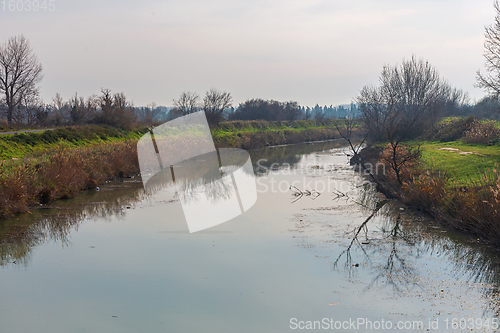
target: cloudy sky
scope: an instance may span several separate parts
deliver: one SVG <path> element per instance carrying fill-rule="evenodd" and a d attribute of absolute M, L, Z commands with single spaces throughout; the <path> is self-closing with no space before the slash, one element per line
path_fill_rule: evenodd
<path fill-rule="evenodd" d="M 211 87 L 230 92 L 236 104 L 251 98 L 294 100 L 304 105 L 324 105 L 349 103 L 364 85 L 375 84 L 383 64 L 394 64 L 413 55 L 427 59 L 452 85 L 467 91 L 472 99 L 480 99 L 485 93 L 474 86 L 476 70 L 484 68 L 483 52 L 484 26 L 492 23 L 494 18 L 493 0 L 244 0 L 170 0 L 164 1 L 140 0 L 54 0 L 55 11 L 11 11 L 0 6 L 0 42 L 12 36 L 24 33 L 44 67 L 44 78 L 41 85 L 42 98 L 49 103 L 57 91 L 66 99 L 75 94 L 86 96 L 99 93 L 101 88 L 108 88 L 115 92 L 122 92 L 138 106 L 155 102 L 160 105 L 169 105 L 183 91 L 196 91 L 201 95 Z"/>

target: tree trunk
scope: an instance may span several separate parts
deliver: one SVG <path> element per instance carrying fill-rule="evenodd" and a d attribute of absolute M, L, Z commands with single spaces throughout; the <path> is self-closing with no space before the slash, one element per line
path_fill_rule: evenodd
<path fill-rule="evenodd" d="M 14 107 L 11 105 L 8 106 L 7 115 L 7 119 L 9 126 L 12 122 L 12 119 Z"/>

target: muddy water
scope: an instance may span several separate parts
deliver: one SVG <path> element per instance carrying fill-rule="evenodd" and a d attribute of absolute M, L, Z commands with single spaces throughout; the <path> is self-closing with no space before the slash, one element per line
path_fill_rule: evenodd
<path fill-rule="evenodd" d="M 91 192 L 14 219 L 0 222 L 0 332 L 286 332 L 304 329 L 373 332 L 383 332 L 396 329 L 405 332 L 495 332 L 500 307 L 498 294 L 499 270 L 498 255 L 479 244 L 442 230 L 436 225 L 394 203 L 387 203 L 366 223 L 381 199 L 366 180 L 349 166 L 345 148 L 337 141 L 263 149 L 251 153 L 257 179 L 258 198 L 256 204 L 243 215 L 213 228 L 189 234 L 177 193 L 166 192 L 161 195 L 145 195 L 141 184 L 134 179 L 102 186 L 99 192 Z"/>

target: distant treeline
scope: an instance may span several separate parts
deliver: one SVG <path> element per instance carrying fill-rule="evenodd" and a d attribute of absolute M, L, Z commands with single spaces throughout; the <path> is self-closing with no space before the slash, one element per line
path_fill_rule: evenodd
<path fill-rule="evenodd" d="M 268 120 L 273 121 L 296 120 L 303 120 L 314 119 L 319 120 L 352 117 L 356 117 L 358 113 L 357 108 L 355 104 L 336 106 L 338 107 L 328 106 L 321 107 L 317 104 L 313 108 L 301 106 L 296 102 L 281 102 L 273 100 L 251 99 L 239 105 L 237 109 L 228 111 L 228 120 Z"/>
<path fill-rule="evenodd" d="M 19 127 L 50 127 L 92 124 L 102 124 L 124 129 L 164 122 L 192 112 L 204 110 L 210 123 L 217 126 L 221 121 L 244 120 L 265 120 L 270 121 L 342 119 L 359 117 L 360 113 L 359 106 L 355 103 L 333 106 L 321 106 L 317 104 L 313 107 L 299 105 L 296 101 L 283 102 L 274 100 L 266 100 L 258 98 L 250 99 L 233 108 L 230 93 L 222 93 L 213 89 L 208 92 L 201 102 L 196 93 L 183 93 L 179 99 L 175 100 L 173 107 L 159 106 L 153 103 L 146 106 L 136 107 L 129 102 L 123 93 L 113 93 L 108 89 L 102 89 L 101 94 L 85 98 L 76 94 L 66 101 L 57 93 L 50 104 L 39 102 L 20 104 L 14 111 L 12 115 L 12 125 Z M 473 115 L 479 118 L 490 119 L 500 119 L 500 100 L 494 97 L 486 97 L 475 104 L 469 103 L 467 96 L 460 91 L 456 91 L 440 110 L 440 117 Z M 8 128 L 5 115 L 6 106 L 0 103 L 0 128 Z"/>
<path fill-rule="evenodd" d="M 194 112 L 202 110 L 206 113 L 208 121 L 212 125 L 218 126 L 221 121 L 242 120 L 261 120 L 274 121 L 307 120 L 312 119 L 317 120 L 356 117 L 358 110 L 355 104 L 324 107 L 317 105 L 313 107 L 303 106 L 294 101 L 282 102 L 274 100 L 250 99 L 234 108 L 232 104 L 231 94 L 210 89 L 202 99 L 195 93 L 183 92 L 179 99 L 173 99 L 173 107 L 159 106 L 153 103 L 146 106 L 136 107 L 129 101 L 123 93 L 113 93 L 108 89 L 102 89 L 100 95 L 93 95 L 86 98 L 76 94 L 65 101 L 59 93 L 53 98 L 52 103 L 46 104 L 37 99 L 29 103 L 21 103 L 12 111 L 12 123 L 8 125 L 6 119 L 7 109 L 5 105 L 0 104 L 0 128 L 17 127 L 53 127 L 94 124 L 111 126 L 123 129 L 129 129 L 142 125 L 149 125 L 166 121 Z"/>
<path fill-rule="evenodd" d="M 443 111 L 443 117 L 456 116 L 475 116 L 479 118 L 486 119 L 500 120 L 500 101 L 497 97 L 489 96 L 482 99 L 474 105 L 468 103 L 464 103 L 460 105 L 453 105 L 449 108 L 445 108 Z"/>
<path fill-rule="evenodd" d="M 284 120 L 293 120 L 300 119 L 301 109 L 297 102 L 281 102 L 273 100 L 251 99 L 242 104 L 235 110 L 229 113 L 227 118 L 230 120 L 267 120 L 271 121 Z"/>
<path fill-rule="evenodd" d="M 51 104 L 46 104 L 39 102 L 35 102 L 27 104 L 18 104 L 12 113 L 12 125 L 23 126 L 43 126 L 41 127 L 95 124 L 106 125 L 123 129 L 131 129 L 137 125 L 138 117 L 135 109 L 122 92 L 113 94 L 109 89 L 102 89 L 100 96 L 94 95 L 87 98 L 76 95 L 68 100 L 64 101 L 60 95 L 56 94 Z M 7 120 L 0 120 L 0 127 L 8 127 Z M 3 116 L 7 113 L 2 112 Z"/>

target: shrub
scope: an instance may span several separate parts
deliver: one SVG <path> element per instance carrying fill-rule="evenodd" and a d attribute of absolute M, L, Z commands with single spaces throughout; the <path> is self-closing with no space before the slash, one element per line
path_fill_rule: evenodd
<path fill-rule="evenodd" d="M 468 130 L 464 134 L 463 141 L 467 143 L 482 144 L 488 144 L 495 140 L 497 140 L 500 134 L 500 132 L 493 123 L 489 122 L 485 123 L 481 123 L 479 120 L 475 120 L 470 125 Z"/>
<path fill-rule="evenodd" d="M 431 211 L 436 203 L 441 203 L 446 194 L 445 180 L 443 175 L 439 174 L 431 174 L 428 170 L 424 173 L 420 174 L 410 175 L 409 180 L 403 183 L 402 187 L 404 194 L 404 201 L 409 204 L 420 210 L 427 211 Z"/>
<path fill-rule="evenodd" d="M 438 217 L 439 221 L 453 228 L 461 231 L 475 238 L 480 238 L 493 245 L 500 246 L 500 212 L 498 208 L 500 203 L 500 176 L 497 170 L 493 169 L 485 172 L 482 176 L 481 180 L 468 187 L 446 186 L 446 175 L 440 174 L 433 174 L 428 171 L 418 176 L 412 176 L 410 180 L 403 184 L 403 198 L 406 203 L 412 206 Z"/>
<path fill-rule="evenodd" d="M 456 141 L 462 138 L 465 132 L 469 129 L 471 124 L 477 120 L 474 116 L 470 116 L 466 118 L 453 118 L 447 121 L 443 121 L 435 125 L 421 137 L 425 140 L 445 142 Z"/>
<path fill-rule="evenodd" d="M 0 119 L 0 129 L 8 129 L 9 127 L 8 122 L 6 120 L 2 119 Z"/>
<path fill-rule="evenodd" d="M 401 143 L 394 147 L 388 144 L 380 154 L 380 162 L 386 165 L 387 176 L 393 180 L 397 180 L 398 183 L 401 184 L 409 179 L 412 171 L 415 167 L 421 154 L 419 146 L 415 148 Z"/>

